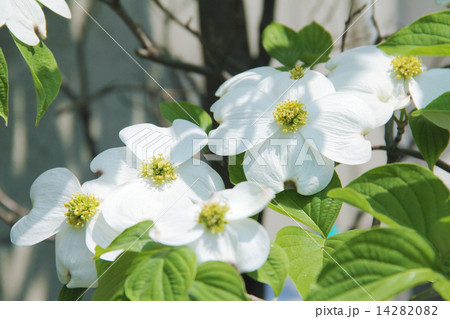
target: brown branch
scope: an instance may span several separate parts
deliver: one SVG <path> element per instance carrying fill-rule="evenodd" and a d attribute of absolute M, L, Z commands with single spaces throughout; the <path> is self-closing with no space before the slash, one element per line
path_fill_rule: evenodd
<path fill-rule="evenodd" d="M 4 209 L 1 206 L 0 208 L 0 219 L 4 221 L 8 226 L 12 227 L 17 221 L 19 219 L 17 215 Z"/>
<path fill-rule="evenodd" d="M 421 153 L 417 151 L 413 150 L 406 149 L 400 148 L 395 148 L 391 150 L 392 153 L 396 155 L 404 155 L 414 157 L 419 159 L 424 160 L 424 159 Z M 450 173 L 450 165 L 441 160 L 438 160 L 436 164 L 434 165 L 440 168 L 449 173 Z M 380 146 L 375 146 L 371 148 L 374 150 L 382 150 L 387 151 L 388 149 L 387 147 L 383 145 L 378 145 Z"/>
<path fill-rule="evenodd" d="M 371 18 L 374 28 L 375 28 L 377 37 L 376 37 L 374 45 L 380 43 L 383 39 L 383 37 L 381 35 L 381 31 L 377 21 L 376 22 L 375 13 L 375 0 L 372 0 L 372 13 Z"/>
<path fill-rule="evenodd" d="M 344 32 L 342 36 L 341 45 L 341 52 L 343 52 L 345 47 L 345 44 L 351 21 L 358 15 L 366 8 L 367 4 L 364 4 L 364 5 L 355 11 L 353 13 L 353 5 L 350 6 L 349 14 L 348 18 L 345 22 Z"/>
<path fill-rule="evenodd" d="M 141 25 L 134 21 L 125 9 L 124 9 L 119 0 L 100 0 L 111 8 L 121 19 L 139 42 L 142 48 L 135 50 L 136 54 L 141 57 L 173 68 L 215 77 L 222 77 L 220 71 L 210 68 L 184 62 L 164 54 L 164 50 L 160 50 L 155 46 L 150 38 Z"/>
<path fill-rule="evenodd" d="M 0 203 L 2 204 L 9 210 L 13 213 L 20 217 L 27 215 L 29 211 L 24 207 L 19 204 L 10 197 L 0 189 Z"/>

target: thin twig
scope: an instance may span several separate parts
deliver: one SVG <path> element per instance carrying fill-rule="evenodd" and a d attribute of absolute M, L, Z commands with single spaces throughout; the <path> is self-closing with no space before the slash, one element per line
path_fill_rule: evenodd
<path fill-rule="evenodd" d="M 352 20 L 358 15 L 366 8 L 367 4 L 364 4 L 364 5 L 355 11 L 353 13 L 353 5 L 351 5 L 348 18 L 345 22 L 344 32 L 342 36 L 341 45 L 341 52 L 343 52 L 345 48 L 345 44 L 348 32 L 349 26 Z"/>
<path fill-rule="evenodd" d="M 127 26 L 139 42 L 142 48 L 135 50 L 136 54 L 141 57 L 173 68 L 215 77 L 222 77 L 220 71 L 211 68 L 188 63 L 176 59 L 163 53 L 165 50 L 160 50 L 155 46 L 150 38 L 141 25 L 134 21 L 125 9 L 124 9 L 119 0 L 114 0 L 110 1 L 106 0 L 101 0 L 107 5 L 116 13 Z"/>
<path fill-rule="evenodd" d="M 398 148 L 394 148 L 396 149 L 391 150 L 392 153 L 398 155 L 404 155 L 414 157 L 419 159 L 424 160 L 424 159 L 421 153 L 417 151 L 408 149 Z M 441 160 L 438 160 L 436 164 L 434 165 L 444 170 L 445 171 L 450 173 L 450 165 Z M 374 150 L 382 150 L 387 151 L 387 147 L 383 145 L 378 145 L 380 146 L 375 146 L 371 148 Z"/>
<path fill-rule="evenodd" d="M 379 26 L 376 20 L 375 15 L 375 5 L 374 1 L 376 0 L 372 0 L 372 12 L 371 19 L 374 27 L 376 31 L 376 37 L 374 45 L 380 43 L 383 39 L 381 35 L 380 27 Z"/>
<path fill-rule="evenodd" d="M 9 210 L 18 216 L 22 217 L 23 216 L 27 215 L 29 211 L 24 207 L 15 201 L 0 189 L 0 203 L 2 204 Z"/>

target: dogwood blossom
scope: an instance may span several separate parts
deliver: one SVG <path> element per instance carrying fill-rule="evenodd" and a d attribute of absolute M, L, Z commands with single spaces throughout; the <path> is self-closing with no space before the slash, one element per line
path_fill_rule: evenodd
<path fill-rule="evenodd" d="M 240 272 L 249 272 L 258 269 L 266 262 L 270 249 L 270 241 L 268 235 L 263 226 L 253 219 L 248 218 L 262 210 L 274 197 L 273 191 L 263 186 L 250 182 L 243 182 L 230 189 L 214 192 L 210 198 L 205 201 L 188 206 L 170 209 L 157 220 L 150 231 L 150 236 L 156 241 L 168 245 L 176 246 L 181 245 L 188 245 L 196 252 L 198 264 L 213 260 L 227 262 L 236 266 Z"/>
<path fill-rule="evenodd" d="M 21 41 L 31 46 L 38 45 L 40 37 L 45 39 L 47 35 L 46 26 L 46 22 L 44 14 L 40 4 L 44 5 L 56 13 L 66 18 L 71 19 L 71 12 L 65 0 L 0 0 L 0 27 L 6 24 L 9 30 Z"/>
<path fill-rule="evenodd" d="M 102 173 L 97 182 L 106 187 L 112 183 L 119 185 L 102 204 L 104 211 L 95 224 L 88 226 L 87 239 L 89 248 L 94 252 L 96 243 L 105 248 L 119 234 L 125 229 L 145 220 L 157 220 L 158 216 L 166 212 L 169 208 L 189 205 L 194 201 L 200 201 L 209 197 L 212 192 L 223 189 L 224 185 L 219 175 L 206 162 L 192 159 L 207 143 L 206 133 L 196 125 L 184 120 L 175 120 L 171 128 L 164 128 L 149 124 L 139 124 L 128 127 L 122 130 L 119 135 L 121 139 L 127 146 L 108 150 L 100 154 L 91 162 L 91 171 Z M 115 252 L 101 257 L 108 260 L 114 259 L 119 252 Z"/>
<path fill-rule="evenodd" d="M 30 195 L 33 205 L 29 214 L 19 220 L 13 227 L 11 231 L 11 242 L 16 245 L 23 246 L 28 246 L 36 244 L 56 234 L 55 244 L 57 273 L 59 280 L 69 288 L 82 287 L 88 287 L 96 281 L 96 273 L 93 255 L 86 245 L 86 225 L 92 222 L 94 216 L 101 214 L 101 203 L 106 194 L 106 188 L 100 189 L 94 180 L 81 185 L 76 177 L 68 170 L 64 168 L 56 168 L 47 171 L 40 175 L 31 186 Z"/>
<path fill-rule="evenodd" d="M 377 125 L 371 109 L 364 101 L 349 93 L 343 92 L 336 93 L 333 84 L 319 72 L 297 68 L 290 72 L 282 72 L 269 67 L 263 67 L 250 70 L 234 77 L 227 81 L 218 89 L 217 94 L 222 97 L 210 108 L 220 126 L 210 132 L 209 148 L 215 153 L 221 155 L 235 155 L 246 151 L 243 166 L 247 179 L 269 186 L 276 192 L 280 192 L 289 184 L 294 184 L 300 194 L 310 195 L 318 192 L 326 187 L 332 178 L 334 170 L 334 161 L 346 164 L 363 164 L 371 159 L 371 144 L 363 137 Z"/>
<path fill-rule="evenodd" d="M 334 57 L 327 62 L 326 66 L 330 71 L 329 78 L 333 83 L 338 91 L 352 92 L 363 98 L 375 109 L 391 108 L 391 115 L 394 110 L 403 108 L 409 104 L 411 96 L 416 107 L 420 109 L 425 107 L 433 100 L 442 94 L 450 90 L 450 69 L 435 69 L 427 70 L 420 59 L 416 57 L 396 57 L 388 55 L 375 46 L 365 46 L 346 51 Z M 379 112 L 376 114 L 384 114 Z"/>

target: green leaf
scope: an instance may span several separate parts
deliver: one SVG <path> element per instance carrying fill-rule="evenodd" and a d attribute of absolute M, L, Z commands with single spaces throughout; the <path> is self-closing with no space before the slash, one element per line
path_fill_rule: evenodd
<path fill-rule="evenodd" d="M 146 300 L 153 301 L 157 300 L 162 301 L 187 300 L 189 288 L 194 280 L 196 268 L 196 258 L 195 254 L 190 248 L 184 247 L 174 247 L 153 254 L 147 258 L 142 258 L 125 281 L 125 293 L 128 298 L 135 301 Z"/>
<path fill-rule="evenodd" d="M 38 45 L 32 47 L 25 44 L 13 36 L 16 44 L 29 67 L 31 72 L 35 87 L 37 99 L 37 105 L 36 126 L 38 125 L 40 120 L 47 110 L 49 106 L 57 96 L 62 82 L 62 78 L 55 59 L 52 53 L 45 45 L 42 40 Z"/>
<path fill-rule="evenodd" d="M 196 301 L 244 301 L 248 300 L 245 289 L 245 285 L 243 279 L 232 266 L 224 262 L 212 261 L 208 261 L 198 266 L 197 273 L 195 280 L 189 290 L 189 299 Z"/>
<path fill-rule="evenodd" d="M 331 197 L 339 199 L 372 215 L 381 221 L 391 226 L 405 226 L 413 229 L 425 237 L 430 238 L 432 227 L 436 220 L 450 214 L 450 209 L 448 201 L 449 191 L 442 181 L 427 169 L 415 164 L 397 163 L 378 167 L 367 172 L 353 181 L 345 188 L 332 190 L 327 194 Z"/>
<path fill-rule="evenodd" d="M 438 126 L 449 131 L 450 127 L 450 92 L 446 92 L 434 100 L 424 108 L 416 111 L 411 114 L 414 116 L 422 116 L 426 118 Z"/>
<path fill-rule="evenodd" d="M 436 248 L 438 249 L 442 256 L 443 261 L 449 257 L 450 257 L 450 216 L 446 216 L 436 221 L 432 227 L 431 235 L 431 239 Z"/>
<path fill-rule="evenodd" d="M 61 289 L 58 297 L 58 301 L 82 301 L 87 288 L 69 288 L 65 285 L 63 285 Z"/>
<path fill-rule="evenodd" d="M 336 262 L 326 264 L 319 276 L 308 297 L 309 300 L 387 300 L 406 290 L 427 282 L 438 282 L 446 279 L 440 273 L 440 267 L 436 259 L 435 252 L 428 242 L 414 231 L 406 228 L 380 228 L 367 231 L 354 237 L 339 247 L 332 257 Z"/>
<path fill-rule="evenodd" d="M 264 29 L 262 36 L 262 45 L 269 55 L 277 60 L 290 69 L 295 66 L 299 58 L 302 49 L 298 40 L 298 34 L 290 28 L 277 22 L 273 22 Z"/>
<path fill-rule="evenodd" d="M 8 97 L 9 91 L 8 72 L 7 65 L 3 52 L 0 47 L 0 115 L 5 121 L 7 127 L 8 123 Z"/>
<path fill-rule="evenodd" d="M 277 234 L 276 239 L 276 243 L 281 246 L 288 256 L 289 262 L 288 273 L 300 294 L 303 298 L 307 297 L 311 287 L 314 283 L 321 270 L 323 265 L 332 262 L 330 255 L 348 240 L 364 232 L 364 230 L 355 230 L 335 235 L 325 239 L 310 231 L 296 226 L 289 226 L 280 230 Z"/>
<path fill-rule="evenodd" d="M 133 226 L 123 231 L 120 235 L 115 238 L 107 248 L 103 248 L 99 246 L 96 247 L 94 259 L 98 258 L 102 255 L 108 252 L 119 250 L 123 250 L 137 252 L 141 251 L 144 246 L 152 241 L 148 235 L 149 231 L 153 224 L 153 221 L 144 221 Z"/>
<path fill-rule="evenodd" d="M 134 260 L 139 254 L 135 252 L 127 252 L 122 254 L 113 262 L 106 261 L 98 258 L 95 262 L 98 281 L 98 286 L 94 292 L 92 300 L 97 301 L 122 300 L 127 299 L 124 290 L 124 284 Z"/>
<path fill-rule="evenodd" d="M 178 102 L 164 102 L 160 103 L 160 109 L 162 114 L 165 119 L 171 122 L 177 119 L 183 119 L 191 122 L 195 124 L 201 128 L 207 133 L 211 130 L 212 124 L 212 120 L 209 114 L 201 107 L 188 102 L 180 101 Z"/>
<path fill-rule="evenodd" d="M 228 167 L 229 177 L 232 184 L 235 185 L 239 183 L 247 180 L 243 169 L 243 164 L 245 152 L 241 153 L 234 156 L 229 156 L 228 161 Z"/>
<path fill-rule="evenodd" d="M 319 24 L 313 21 L 312 23 L 302 28 L 298 33 L 298 40 L 300 47 L 300 52 L 299 59 L 309 66 L 312 66 L 316 64 L 325 62 L 330 59 L 329 55 L 332 50 L 333 46 L 333 40 L 331 34 L 324 28 Z"/>
<path fill-rule="evenodd" d="M 289 259 L 283 248 L 281 248 L 277 243 L 272 243 L 270 253 L 268 259 L 262 267 L 255 271 L 247 274 L 254 279 L 260 282 L 268 284 L 272 287 L 275 297 L 279 296 L 282 290 L 287 276 Z"/>
<path fill-rule="evenodd" d="M 420 151 L 427 163 L 429 168 L 433 170 L 434 166 L 449 143 L 450 135 L 448 130 L 440 128 L 422 116 L 410 116 L 409 121 L 410 127 L 415 141 Z"/>
<path fill-rule="evenodd" d="M 324 237 L 328 236 L 329 233 L 333 226 L 342 206 L 342 201 L 331 198 L 326 195 L 332 189 L 341 187 L 341 183 L 337 174 L 335 173 L 329 185 L 322 191 L 311 196 L 306 196 L 298 194 L 296 190 L 286 190 L 276 195 L 275 199 L 269 204 L 270 208 L 282 214 L 292 218 L 317 231 Z"/>
<path fill-rule="evenodd" d="M 422 17 L 406 27 L 396 32 L 378 46 L 382 50 L 391 55 L 410 55 L 433 56 L 446 56 L 450 55 L 450 9 L 445 11 L 437 12 Z"/>

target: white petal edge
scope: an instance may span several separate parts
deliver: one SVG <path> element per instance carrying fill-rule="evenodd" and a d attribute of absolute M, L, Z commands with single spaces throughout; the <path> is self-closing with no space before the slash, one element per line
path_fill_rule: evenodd
<path fill-rule="evenodd" d="M 197 214 L 193 205 L 189 206 L 191 207 L 169 209 L 156 220 L 155 220 L 154 224 L 149 233 L 150 237 L 155 241 L 167 245 L 176 246 L 188 244 L 196 240 L 202 236 L 205 231 L 204 226 L 199 224 L 197 221 Z"/>
<path fill-rule="evenodd" d="M 233 230 L 237 235 L 237 241 L 236 264 L 239 271 L 243 273 L 257 270 L 265 263 L 269 255 L 270 249 L 270 239 L 264 227 L 256 221 L 251 219 L 243 219 L 245 220 L 231 221 L 227 227 Z"/>
<path fill-rule="evenodd" d="M 37 0 L 41 3 L 59 15 L 69 19 L 71 18 L 71 13 L 70 9 L 65 0 Z"/>
<path fill-rule="evenodd" d="M 236 88 L 245 87 L 254 87 L 266 77 L 273 74 L 281 72 L 274 68 L 267 66 L 263 66 L 265 67 L 260 67 L 251 69 L 236 75 L 226 81 L 219 87 L 215 93 L 216 97 L 221 97 L 225 94 L 232 89 Z"/>
<path fill-rule="evenodd" d="M 256 214 L 265 208 L 270 201 L 276 196 L 273 190 L 255 182 L 251 181 L 252 182 L 243 182 L 236 185 L 233 189 L 229 190 L 215 192 L 209 201 L 213 202 L 217 200 L 221 202 L 225 202 L 228 206 L 229 210 L 226 214 L 226 220 L 238 220 L 247 218 Z"/>
<path fill-rule="evenodd" d="M 207 136 L 205 132 L 195 124 L 185 120 L 178 119 L 174 121 L 171 128 L 159 127 L 155 125 L 146 123 L 133 125 L 125 128 L 120 131 L 119 136 L 122 141 L 140 160 L 144 160 L 160 154 L 170 159 L 175 165 L 179 165 L 195 155 L 207 144 Z"/>
<path fill-rule="evenodd" d="M 412 97 L 414 103 L 418 109 L 424 108 L 435 99 L 446 92 L 450 90 L 450 69 L 437 68 L 426 71 L 412 79 L 409 83 L 409 90 Z"/>
<path fill-rule="evenodd" d="M 86 246 L 85 239 L 85 229 L 81 228 L 77 229 L 66 225 L 56 236 L 55 244 L 56 260 L 56 264 L 58 277 L 62 284 L 66 284 L 68 288 L 75 288 L 86 287 L 95 288 L 97 277 L 93 255 Z"/>
<path fill-rule="evenodd" d="M 11 32 L 21 41 L 31 46 L 37 45 L 40 41 L 39 37 L 36 34 L 36 29 L 42 38 L 46 38 L 46 22 L 44 14 L 38 3 L 34 0 L 16 0 L 11 2 L 12 6 L 12 12 L 10 16 L 6 21 L 6 25 Z"/>
<path fill-rule="evenodd" d="M 82 192 L 81 187 L 76 177 L 68 170 L 64 168 L 56 168 L 47 171 L 40 175 L 33 183 L 30 190 L 30 195 L 33 205 L 33 207 L 28 215 L 22 218 L 15 224 L 11 230 L 11 242 L 16 245 L 23 246 L 33 245 L 42 241 L 54 235 L 65 225 L 66 217 L 63 215 L 68 211 L 63 204 L 71 200 L 72 194 Z"/>
<path fill-rule="evenodd" d="M 302 136 L 294 133 L 286 134 L 280 130 L 272 138 L 267 141 L 253 154 L 247 152 L 244 158 L 244 172 L 248 180 L 257 182 L 271 188 L 277 193 L 283 191 L 285 187 L 285 182 L 290 181 L 296 185 L 298 193 L 308 196 L 316 193 L 324 189 L 330 182 L 334 173 L 334 162 L 324 156 L 316 149 L 306 142 Z"/>
<path fill-rule="evenodd" d="M 299 132 L 312 147 L 317 149 L 326 157 L 337 162 L 350 165 L 356 165 L 365 163 L 369 161 L 371 157 L 372 151 L 370 142 L 363 137 L 375 127 L 375 123 L 370 107 L 362 100 L 348 93 L 339 92 L 327 96 L 315 101 L 314 106 L 308 109 L 309 120 L 306 125 L 301 128 Z"/>
<path fill-rule="evenodd" d="M 90 220 L 86 228 L 86 244 L 89 250 L 95 255 L 95 249 L 97 245 L 101 246 L 103 248 L 107 248 L 110 244 L 121 232 L 115 230 L 111 227 L 109 225 L 104 218 L 101 212 L 99 212 Z M 100 258 L 104 260 L 112 261 L 123 251 L 122 250 L 118 251 L 110 252 L 103 254 Z"/>

